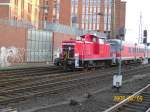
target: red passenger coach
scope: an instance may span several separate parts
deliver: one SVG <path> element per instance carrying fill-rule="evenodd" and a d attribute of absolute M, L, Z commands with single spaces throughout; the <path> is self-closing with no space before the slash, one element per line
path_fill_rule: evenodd
<path fill-rule="evenodd" d="M 111 39 L 107 41 L 110 43 L 111 47 L 111 53 L 112 51 L 115 55 L 115 59 L 118 60 L 120 59 L 120 55 L 122 60 L 122 61 L 127 62 L 135 61 L 137 62 L 141 62 L 143 61 L 145 57 L 149 60 L 150 60 L 150 49 L 149 47 L 142 44 L 135 44 L 124 42 L 124 40 L 121 44 L 121 40 L 115 39 Z M 120 53 L 120 48 L 121 48 L 121 52 Z M 121 47 L 119 46 L 122 46 L 122 49 Z"/>

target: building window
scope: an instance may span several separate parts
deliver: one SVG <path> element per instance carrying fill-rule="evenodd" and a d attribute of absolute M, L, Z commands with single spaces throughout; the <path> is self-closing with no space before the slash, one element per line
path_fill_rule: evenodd
<path fill-rule="evenodd" d="M 88 14 L 88 12 L 89 8 L 87 6 L 86 10 L 86 14 Z"/>
<path fill-rule="evenodd" d="M 46 0 L 45 3 L 46 6 L 48 6 L 48 0 Z"/>
<path fill-rule="evenodd" d="M 16 5 L 18 5 L 18 0 L 15 0 L 14 3 Z"/>
<path fill-rule="evenodd" d="M 59 23 L 59 19 L 60 7 L 60 0 L 56 0 L 54 1 L 53 14 L 53 22 L 55 23 Z"/>
<path fill-rule="evenodd" d="M 28 4 L 28 13 L 31 13 L 32 11 L 32 6 L 29 2 Z"/>
<path fill-rule="evenodd" d="M 95 30 L 96 24 L 93 24 L 93 30 Z"/>
<path fill-rule="evenodd" d="M 94 7 L 94 11 L 92 12 L 96 13 L 96 7 Z"/>
<path fill-rule="evenodd" d="M 78 18 L 78 0 L 71 0 L 71 4 L 72 10 L 71 11 L 72 23 L 71 24 L 77 23 L 76 24 L 77 27 L 78 25 L 78 20 L 77 22 Z"/>
<path fill-rule="evenodd" d="M 97 30 L 99 30 L 100 24 L 97 24 Z"/>
<path fill-rule="evenodd" d="M 100 23 L 100 16 L 98 14 L 97 19 L 97 23 Z"/>
<path fill-rule="evenodd" d="M 90 7 L 90 12 L 88 13 L 92 14 L 92 7 Z"/>
<path fill-rule="evenodd" d="M 92 30 L 92 24 L 89 24 L 89 30 Z"/>
<path fill-rule="evenodd" d="M 82 29 L 84 29 L 84 24 L 82 24 Z"/>
<path fill-rule="evenodd" d="M 47 15 L 46 17 L 45 15 L 45 21 L 49 20 L 48 19 Z"/>
<path fill-rule="evenodd" d="M 75 6 L 75 14 L 77 14 L 78 10 L 77 6 L 76 8 Z"/>

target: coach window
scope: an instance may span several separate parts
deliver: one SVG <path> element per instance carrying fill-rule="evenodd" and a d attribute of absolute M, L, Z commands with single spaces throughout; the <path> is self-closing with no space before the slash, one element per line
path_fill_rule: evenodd
<path fill-rule="evenodd" d="M 139 48 L 139 53 L 141 53 L 141 48 Z"/>
<path fill-rule="evenodd" d="M 124 46 L 123 47 L 122 45 L 121 50 L 124 50 Z"/>
<path fill-rule="evenodd" d="M 96 42 L 97 40 L 98 39 L 94 37 L 93 40 L 93 42 Z"/>
<path fill-rule="evenodd" d="M 143 49 L 141 47 L 141 53 L 143 53 Z"/>
<path fill-rule="evenodd" d="M 129 53 L 131 53 L 131 48 L 129 46 L 128 51 L 129 49 Z"/>
<path fill-rule="evenodd" d="M 132 48 L 132 53 L 134 53 L 134 48 Z"/>
<path fill-rule="evenodd" d="M 134 53 L 134 50 L 133 47 L 131 52 Z"/>

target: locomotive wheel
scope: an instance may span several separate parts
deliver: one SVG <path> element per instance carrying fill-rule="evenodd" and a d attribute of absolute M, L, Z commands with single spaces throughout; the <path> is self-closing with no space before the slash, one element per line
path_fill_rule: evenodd
<path fill-rule="evenodd" d="M 68 70 L 67 61 L 64 61 L 63 66 L 64 71 L 67 72 Z"/>
<path fill-rule="evenodd" d="M 87 69 L 88 69 L 89 65 L 88 62 L 85 62 L 84 64 L 84 68 Z"/>

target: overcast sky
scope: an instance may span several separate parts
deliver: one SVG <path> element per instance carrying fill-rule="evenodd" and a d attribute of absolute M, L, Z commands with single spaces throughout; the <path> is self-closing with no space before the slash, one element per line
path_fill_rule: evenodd
<path fill-rule="evenodd" d="M 126 40 L 129 41 L 137 41 L 137 39 L 139 36 L 139 32 L 140 16 L 140 12 L 142 16 L 142 21 L 143 31 L 144 29 L 148 29 L 148 30 L 150 33 L 150 0 L 123 0 L 121 1 L 125 1 L 127 2 L 126 7 Z M 150 34 L 149 32 L 148 34 L 150 35 Z M 150 40 L 149 38 L 148 40 Z"/>

